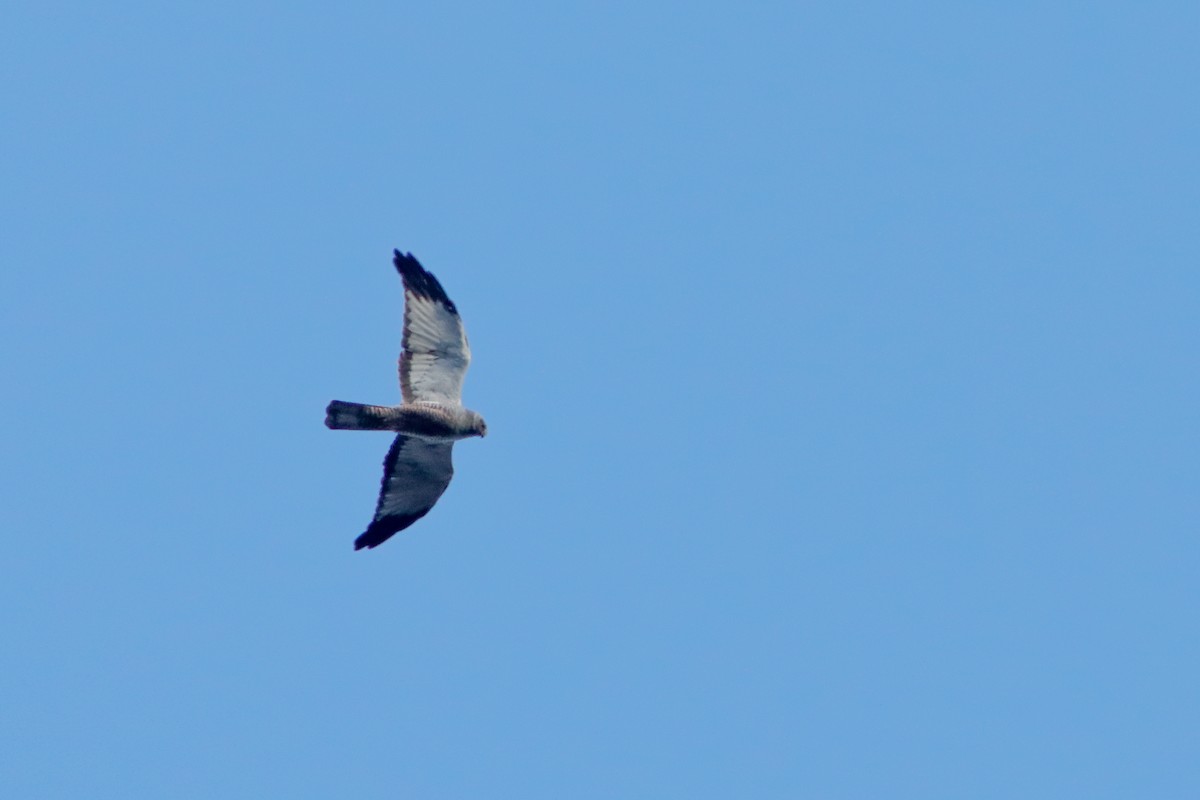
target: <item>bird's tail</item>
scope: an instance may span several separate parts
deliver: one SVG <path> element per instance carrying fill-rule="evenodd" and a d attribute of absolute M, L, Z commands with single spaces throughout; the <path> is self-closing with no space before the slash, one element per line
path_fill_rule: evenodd
<path fill-rule="evenodd" d="M 329 429 L 356 430 L 389 430 L 394 429 L 395 410 L 389 407 L 369 405 L 334 400 L 327 406 L 325 424 Z"/>

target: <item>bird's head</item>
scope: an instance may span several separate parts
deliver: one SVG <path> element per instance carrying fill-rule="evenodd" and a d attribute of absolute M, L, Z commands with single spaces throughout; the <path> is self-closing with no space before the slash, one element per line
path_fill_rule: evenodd
<path fill-rule="evenodd" d="M 482 437 L 487 436 L 487 425 L 482 416 L 477 413 L 473 412 L 472 426 L 471 429 L 472 434 Z"/>

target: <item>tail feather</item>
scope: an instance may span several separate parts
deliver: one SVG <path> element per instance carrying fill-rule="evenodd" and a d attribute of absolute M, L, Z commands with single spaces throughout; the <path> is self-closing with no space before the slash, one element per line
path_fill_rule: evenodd
<path fill-rule="evenodd" d="M 329 429 L 354 430 L 390 430 L 395 414 L 391 407 L 368 405 L 335 400 L 327 406 L 325 424 Z"/>

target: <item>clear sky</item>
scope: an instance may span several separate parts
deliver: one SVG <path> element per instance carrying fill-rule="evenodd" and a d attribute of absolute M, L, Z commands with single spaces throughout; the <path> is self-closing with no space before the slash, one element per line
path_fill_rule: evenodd
<path fill-rule="evenodd" d="M 0 350 L 4 365 L 0 502 L 0 795 L 13 798 L 1192 798 L 1200 796 L 1200 420 L 1200 110 L 1200 7 L 1193 3 L 680 3 L 50 3 L 15 0 L 0 10 Z M 487 418 L 490 436 L 457 445 L 455 482 L 429 517 L 375 551 L 352 551 L 373 510 L 388 435 L 325 430 L 327 401 L 394 402 L 402 298 L 391 249 L 412 250 L 442 281 L 465 317 L 475 355 L 464 399 Z"/>

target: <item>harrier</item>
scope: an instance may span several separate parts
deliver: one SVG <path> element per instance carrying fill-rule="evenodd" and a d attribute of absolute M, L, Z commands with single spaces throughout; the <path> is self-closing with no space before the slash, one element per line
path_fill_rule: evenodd
<path fill-rule="evenodd" d="M 488 433 L 483 417 L 461 405 L 461 390 L 470 359 L 468 342 L 459 313 L 434 275 L 426 271 L 414 256 L 395 250 L 393 262 L 403 281 L 405 304 L 399 374 L 402 403 L 396 406 L 373 406 L 334 400 L 327 406 L 325 424 L 329 429 L 398 431 L 384 462 L 383 480 L 374 516 L 366 531 L 355 540 L 355 549 L 374 548 L 426 515 L 445 491 L 453 474 L 451 451 L 455 441 Z"/>

